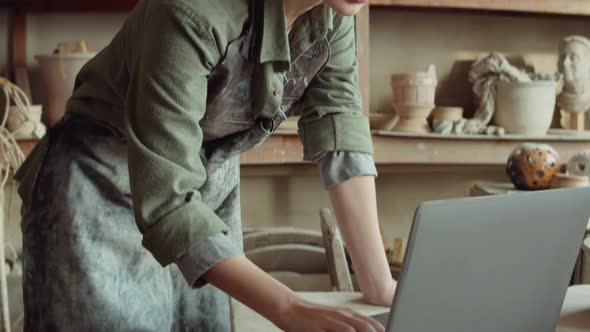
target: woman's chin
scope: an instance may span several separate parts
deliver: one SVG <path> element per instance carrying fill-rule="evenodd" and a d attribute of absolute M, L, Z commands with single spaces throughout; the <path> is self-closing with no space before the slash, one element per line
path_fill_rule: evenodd
<path fill-rule="evenodd" d="M 364 6 L 368 3 L 368 0 L 325 0 L 324 2 L 335 11 L 339 14 L 345 16 L 349 16 L 356 15 L 362 8 Z"/>

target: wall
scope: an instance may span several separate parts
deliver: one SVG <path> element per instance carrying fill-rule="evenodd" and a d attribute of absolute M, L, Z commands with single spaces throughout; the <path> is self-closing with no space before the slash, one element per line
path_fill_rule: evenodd
<path fill-rule="evenodd" d="M 371 111 L 382 111 L 388 108 L 390 98 L 389 77 L 391 73 L 409 70 L 423 70 L 429 62 L 437 65 L 440 82 L 438 103 L 442 105 L 461 105 L 472 108 L 470 87 L 466 80 L 469 63 L 479 54 L 495 50 L 511 54 L 520 55 L 543 71 L 555 71 L 557 41 L 563 36 L 575 33 L 590 32 L 590 25 L 580 19 L 483 14 L 371 9 Z M 408 233 L 413 212 L 418 203 L 423 200 L 465 196 L 472 183 L 477 180 L 496 181 L 505 180 L 502 168 L 489 169 L 423 168 L 411 173 L 382 169 L 377 182 L 379 212 L 383 230 L 390 242 L 394 236 L 404 236 Z M 319 229 L 318 209 L 329 205 L 326 194 L 320 186 L 317 172 L 306 172 L 307 175 L 294 177 L 279 176 L 269 177 L 260 176 L 243 178 L 242 197 L 244 227 L 281 226 L 291 225 Z M 35 54 L 50 52 L 58 41 L 85 38 L 98 50 L 106 45 L 123 22 L 124 14 L 44 14 L 29 16 L 29 62 L 31 66 L 35 100 L 41 103 L 44 99 L 36 71 Z M 6 14 L 0 13 L 0 45 L 6 45 Z M 11 224 L 11 237 L 18 244 L 18 222 L 16 217 Z M 0 53 L 0 66 L 6 62 L 6 56 Z"/>
<path fill-rule="evenodd" d="M 579 34 L 590 36 L 590 20 L 582 18 L 571 18 L 517 14 L 494 14 L 486 13 L 388 9 L 380 8 L 371 10 L 371 41 L 370 45 L 371 71 L 371 111 L 388 111 L 391 102 L 390 77 L 392 73 L 412 71 L 425 71 L 429 63 L 436 64 L 439 83 L 437 94 L 437 105 L 448 106 L 463 106 L 468 113 L 474 108 L 470 84 L 467 80 L 470 65 L 478 56 L 497 51 L 509 56 L 524 58 L 527 65 L 532 66 L 538 71 L 553 73 L 557 71 L 557 46 L 560 39 L 568 35 Z"/>

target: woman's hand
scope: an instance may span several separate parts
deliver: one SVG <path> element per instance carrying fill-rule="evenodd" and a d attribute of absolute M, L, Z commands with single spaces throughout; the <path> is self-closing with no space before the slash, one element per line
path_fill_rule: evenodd
<path fill-rule="evenodd" d="M 357 313 L 350 309 L 336 308 L 318 305 L 306 301 L 298 297 L 293 296 L 286 308 L 280 315 L 276 324 L 281 329 L 288 332 L 384 332 L 384 328 L 380 323 L 373 319 Z"/>
<path fill-rule="evenodd" d="M 384 327 L 374 320 L 356 313 L 348 309 L 339 309 L 313 304 L 302 299 L 285 286 L 261 270 L 246 258 L 241 256 L 226 259 L 217 264 L 204 275 L 205 280 L 224 291 L 236 299 L 265 317 L 283 330 L 291 332 L 384 332 Z"/>

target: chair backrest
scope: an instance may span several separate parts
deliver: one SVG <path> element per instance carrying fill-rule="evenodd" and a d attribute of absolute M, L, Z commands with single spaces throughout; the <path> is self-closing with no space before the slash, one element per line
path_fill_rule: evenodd
<path fill-rule="evenodd" d="M 265 228 L 246 230 L 245 229 L 243 238 L 244 244 L 244 251 L 248 251 L 272 245 L 278 245 L 295 244 L 308 245 L 318 247 L 323 247 L 323 243 L 322 234 L 317 231 L 286 227 L 284 228 Z"/>
<path fill-rule="evenodd" d="M 328 263 L 328 272 L 329 272 L 333 290 L 343 292 L 352 292 L 354 291 L 349 268 L 344 249 L 343 243 L 336 223 L 329 208 L 325 208 L 320 211 L 322 233 L 323 237 L 326 255 Z"/>
<path fill-rule="evenodd" d="M 268 228 L 252 231 L 244 232 L 244 251 L 246 256 L 259 267 L 267 272 L 285 271 L 306 274 L 319 274 L 328 272 L 326 257 L 321 233 L 316 231 L 291 228 Z"/>

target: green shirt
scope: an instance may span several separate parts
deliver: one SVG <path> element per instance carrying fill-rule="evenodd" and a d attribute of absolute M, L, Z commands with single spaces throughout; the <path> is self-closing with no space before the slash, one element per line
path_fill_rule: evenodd
<path fill-rule="evenodd" d="M 143 235 L 143 244 L 163 266 L 169 264 L 202 241 L 227 229 L 225 224 L 202 200 L 199 191 L 207 176 L 199 154 L 203 134 L 198 124 L 206 111 L 207 77 L 224 56 L 228 44 L 240 36 L 249 15 L 249 0 L 144 0 L 135 9 L 111 43 L 83 68 L 78 77 L 75 93 L 68 104 L 68 112 L 83 113 L 119 128 L 127 136 L 130 179 L 136 220 Z M 263 79 L 256 81 L 253 104 L 259 115 L 272 117 L 280 108 L 282 92 L 284 72 L 289 71 L 291 60 L 295 59 L 316 41 L 326 37 L 330 46 L 330 58 L 323 70 L 310 84 L 298 109 L 302 117 L 299 132 L 304 148 L 304 156 L 307 161 L 328 151 L 344 151 L 372 153 L 371 138 L 367 119 L 362 115 L 360 94 L 358 89 L 355 47 L 354 18 L 337 15 L 323 3 L 298 19 L 288 35 L 285 26 L 283 0 L 266 0 L 258 71 L 264 73 Z"/>

